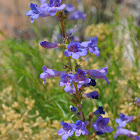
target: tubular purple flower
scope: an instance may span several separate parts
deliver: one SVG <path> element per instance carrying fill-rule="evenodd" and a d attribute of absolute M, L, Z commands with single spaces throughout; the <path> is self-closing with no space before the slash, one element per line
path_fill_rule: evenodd
<path fill-rule="evenodd" d="M 59 11 L 60 11 L 64 9 L 66 5 L 64 4 L 61 5 L 61 0 L 49 0 L 49 3 L 44 3 L 47 1 L 45 0 L 40 0 L 41 3 L 40 8 L 35 4 L 30 3 L 32 4 L 30 4 L 31 10 L 30 10 L 25 14 L 28 16 L 30 16 L 31 23 L 33 23 L 35 19 L 39 18 L 37 17 L 42 17 L 55 16 L 58 10 Z"/>
<path fill-rule="evenodd" d="M 93 53 L 94 51 L 94 53 L 98 58 L 100 55 L 100 53 L 97 45 L 96 45 L 98 41 L 98 37 L 94 37 L 90 39 L 90 41 L 83 42 L 81 43 L 81 47 L 86 49 L 89 50 L 90 53 Z"/>
<path fill-rule="evenodd" d="M 59 83 L 60 86 L 65 86 L 64 90 L 67 92 L 70 92 L 71 90 L 71 84 L 73 80 L 73 75 L 70 73 L 71 74 L 61 73 L 60 78 L 61 76 L 61 79 Z"/>
<path fill-rule="evenodd" d="M 40 44 L 43 48 L 50 49 L 59 47 L 58 46 L 58 44 L 53 43 L 45 41 L 41 41 Z"/>
<path fill-rule="evenodd" d="M 102 134 L 106 132 L 109 133 L 113 131 L 112 127 L 106 126 L 109 122 L 109 118 L 104 118 L 100 115 L 99 115 L 95 123 L 92 124 L 94 125 L 92 125 L 95 131 L 99 131 L 103 133 Z"/>
<path fill-rule="evenodd" d="M 76 20 L 80 19 L 85 20 L 86 18 L 86 14 L 84 14 L 80 11 L 74 11 L 74 12 L 70 14 L 68 18 L 72 20 Z"/>
<path fill-rule="evenodd" d="M 46 78 L 50 78 L 59 76 L 62 74 L 60 73 L 64 73 L 62 71 L 58 71 L 51 69 L 50 69 L 43 65 L 42 70 L 43 68 L 43 73 L 40 74 L 40 78 L 43 79 L 43 85 L 45 83 L 46 79 Z"/>
<path fill-rule="evenodd" d="M 74 125 L 76 124 L 68 123 L 64 123 L 62 120 L 61 122 L 61 126 L 64 127 L 57 131 L 58 136 L 59 135 L 64 135 L 60 138 L 62 138 L 62 140 L 67 140 L 69 136 L 72 137 L 74 132 Z"/>
<path fill-rule="evenodd" d="M 107 80 L 106 81 L 108 85 L 109 83 L 109 82 L 106 76 L 107 72 L 107 68 L 109 67 L 104 67 L 106 68 L 103 68 L 99 70 L 84 70 L 88 75 L 94 78 L 101 79 Z"/>
<path fill-rule="evenodd" d="M 137 136 L 137 132 L 134 132 L 127 129 L 122 129 L 124 128 L 119 127 L 116 132 L 113 138 L 115 139 L 116 138 L 120 135 L 124 135 L 129 137 L 130 138 L 134 138 L 135 136 L 136 134 Z"/>
<path fill-rule="evenodd" d="M 85 56 L 87 54 L 87 50 L 83 49 L 80 49 L 80 43 L 78 42 L 73 42 L 73 41 L 69 43 L 66 50 L 65 50 L 64 54 L 67 58 L 68 57 L 72 56 L 72 58 L 77 59 L 81 56 Z"/>
<path fill-rule="evenodd" d="M 97 107 L 99 108 L 94 112 L 92 113 L 96 115 L 105 114 L 105 111 L 103 111 L 103 107 L 99 106 L 101 107 Z"/>
<path fill-rule="evenodd" d="M 70 105 L 70 111 L 74 113 L 78 110 L 77 107 Z"/>
<path fill-rule="evenodd" d="M 79 137 L 81 134 L 84 135 L 88 135 L 89 133 L 86 127 L 86 125 L 89 123 L 87 121 L 83 122 L 81 120 L 77 120 L 75 123 L 75 136 Z"/>
<path fill-rule="evenodd" d="M 74 106 L 70 105 L 70 111 L 74 113 L 78 111 L 78 108 Z M 81 113 L 79 112 L 75 114 L 79 115 L 77 116 L 80 116 Z"/>
<path fill-rule="evenodd" d="M 135 116 L 127 116 L 122 113 L 120 113 L 119 117 L 121 118 L 119 119 L 115 119 L 116 123 L 120 124 L 119 125 L 119 127 L 125 127 L 126 125 L 126 123 L 130 122 L 136 118 Z"/>
<path fill-rule="evenodd" d="M 61 0 L 49 0 L 49 3 L 42 3 L 40 7 L 42 11 L 46 12 L 51 16 L 55 16 L 57 12 L 63 10 L 64 9 L 66 5 L 64 4 L 61 5 Z"/>
<path fill-rule="evenodd" d="M 86 72 L 82 71 L 84 70 L 78 69 L 77 68 L 77 73 L 73 76 L 73 80 L 74 82 L 78 82 L 79 85 L 80 83 L 82 87 L 82 84 L 85 84 L 90 82 L 91 80 L 91 79 L 86 77 L 85 74 L 86 76 Z"/>
<path fill-rule="evenodd" d="M 98 91 L 94 91 L 89 93 L 85 93 L 84 92 L 83 97 L 85 97 L 93 99 L 98 99 L 99 98 L 98 95 L 99 97 Z"/>
<path fill-rule="evenodd" d="M 32 4 L 31 2 L 30 6 L 31 10 L 30 10 L 25 14 L 28 16 L 30 16 L 31 23 L 33 23 L 35 19 L 37 19 L 39 17 L 45 17 L 49 16 L 47 12 L 42 11 L 36 4 Z"/>

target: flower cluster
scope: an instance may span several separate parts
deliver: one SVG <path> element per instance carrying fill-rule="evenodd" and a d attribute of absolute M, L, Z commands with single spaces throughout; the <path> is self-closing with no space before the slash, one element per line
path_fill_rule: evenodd
<path fill-rule="evenodd" d="M 96 85 L 96 79 L 104 79 L 109 85 L 109 82 L 106 76 L 107 74 L 107 67 L 98 70 L 96 69 L 90 70 L 86 70 L 86 68 L 82 68 L 81 66 L 77 64 L 73 67 L 71 60 L 72 58 L 75 61 L 80 58 L 85 56 L 89 53 L 93 54 L 94 53 L 96 57 L 100 57 L 100 52 L 97 44 L 98 42 L 98 37 L 94 37 L 89 40 L 84 42 L 72 41 L 68 38 L 67 37 L 65 28 L 64 23 L 65 18 L 65 13 L 64 9 L 66 6 L 66 11 L 70 13 L 71 12 L 72 12 L 68 18 L 71 19 L 85 19 L 85 15 L 84 15 L 79 11 L 75 11 L 75 7 L 74 7 L 70 4 L 67 5 L 63 4 L 61 0 L 49 0 L 49 4 L 48 2 L 47 4 L 45 0 L 41 0 L 41 4 L 39 9 L 36 4 L 31 4 L 31 10 L 26 14 L 31 17 L 31 22 L 32 22 L 39 17 L 56 16 L 59 21 L 61 25 L 61 29 L 63 38 L 63 43 L 53 43 L 45 41 L 41 41 L 40 44 L 45 49 L 61 48 L 65 49 L 63 53 L 66 58 L 68 61 L 67 65 L 65 65 L 65 70 L 61 71 L 53 70 L 55 69 L 50 69 L 45 66 L 43 66 L 43 73 L 40 74 L 40 78 L 43 79 L 43 84 L 44 84 L 47 78 L 58 77 L 60 77 L 59 85 L 64 88 L 65 92 L 70 93 L 70 99 L 71 103 L 75 106 L 70 106 L 70 110 L 73 114 L 77 120 L 78 121 L 73 121 L 73 123 L 66 123 L 62 121 L 61 120 L 61 125 L 63 128 L 59 129 L 57 133 L 58 135 L 62 135 L 62 140 L 67 140 L 70 136 L 71 138 L 75 132 L 75 136 L 79 137 L 81 135 L 91 137 L 91 129 L 92 127 L 92 132 L 93 134 L 93 129 L 96 135 L 101 135 L 105 133 L 105 132 L 109 133 L 113 131 L 112 127 L 106 125 L 109 123 L 109 118 L 104 118 L 100 115 L 105 113 L 105 111 L 104 111 L 102 106 L 99 106 L 98 109 L 91 113 L 89 113 L 88 117 L 86 117 L 83 110 L 83 106 L 82 101 L 87 98 L 91 100 L 97 100 L 99 99 L 99 95 L 98 91 L 93 91 L 89 93 L 84 93 L 84 89 L 89 87 L 90 86 L 95 87 Z"/>
<path fill-rule="evenodd" d="M 85 122 L 80 121 L 82 120 L 78 120 L 74 123 L 64 123 L 62 120 L 61 125 L 64 128 L 62 128 L 59 130 L 58 130 L 57 134 L 60 135 L 62 135 L 62 140 L 67 140 L 69 136 L 72 137 L 75 131 L 75 136 L 79 137 L 81 134 L 85 136 L 88 135 L 89 135 L 89 130 L 88 132 L 87 126 L 89 122 L 85 121 Z M 103 118 L 100 114 L 100 117 L 99 115 L 95 123 L 94 122 L 92 126 L 93 128 L 96 132 L 97 135 L 100 135 L 105 133 L 105 132 L 109 133 L 112 132 L 113 128 L 112 130 L 112 127 L 106 126 L 108 124 L 109 120 L 109 118 Z"/>
<path fill-rule="evenodd" d="M 35 19 L 39 18 L 37 17 L 42 17 L 55 16 L 57 12 L 62 10 L 64 9 L 66 5 L 65 4 L 61 4 L 61 0 L 49 0 L 49 3 L 46 3 L 45 0 L 40 2 L 42 3 L 41 4 L 39 8 L 36 4 L 32 4 L 31 2 L 30 6 L 31 10 L 26 13 L 27 16 L 30 16 L 31 23 L 33 23 Z"/>
<path fill-rule="evenodd" d="M 137 134 L 139 133 L 131 131 L 127 129 L 121 128 L 124 127 L 125 127 L 127 123 L 131 122 L 137 117 L 133 116 L 127 116 L 124 114 L 120 113 L 119 117 L 121 117 L 119 119 L 115 119 L 116 123 L 120 124 L 119 125 L 117 128 L 117 130 L 114 136 L 114 139 L 118 137 L 120 135 L 124 135 L 129 137 L 129 138 L 137 140 L 138 138 L 139 137 L 135 135 L 139 135 Z"/>
<path fill-rule="evenodd" d="M 87 122 L 83 122 L 80 120 L 78 120 L 74 123 L 64 123 L 62 120 L 61 125 L 62 127 L 64 127 L 57 131 L 58 136 L 59 135 L 62 135 L 62 140 L 67 140 L 69 136 L 72 137 L 75 131 L 75 136 L 79 137 L 81 134 L 84 135 L 88 135 L 89 133 L 86 127 L 88 123 Z"/>

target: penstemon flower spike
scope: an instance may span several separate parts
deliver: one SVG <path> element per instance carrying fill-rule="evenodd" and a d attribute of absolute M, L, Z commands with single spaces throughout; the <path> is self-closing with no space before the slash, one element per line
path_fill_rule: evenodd
<path fill-rule="evenodd" d="M 31 10 L 26 13 L 27 16 L 30 16 L 31 22 L 33 24 L 34 20 L 40 17 L 44 17 L 53 16 L 57 17 L 58 21 L 60 22 L 63 42 L 62 44 L 53 43 L 45 41 L 41 41 L 40 44 L 43 48 L 47 49 L 51 49 L 55 48 L 64 47 L 65 51 L 64 50 L 64 55 L 68 60 L 67 65 L 65 65 L 65 70 L 67 71 L 59 71 L 52 69 L 50 69 L 45 66 L 43 66 L 43 73 L 40 74 L 40 78 L 43 79 L 43 84 L 45 84 L 46 79 L 58 76 L 60 76 L 61 79 L 59 83 L 60 86 L 64 87 L 65 92 L 70 93 L 71 98 L 67 98 L 76 106 L 70 106 L 70 110 L 74 115 L 77 120 L 75 122 L 71 123 L 66 123 L 62 121 L 61 122 L 61 126 L 64 127 L 57 131 L 57 134 L 62 136 L 62 140 L 66 140 L 70 137 L 71 137 L 75 134 L 76 138 L 82 135 L 88 140 L 91 140 L 91 138 L 93 134 L 93 129 L 95 133 L 95 135 L 101 135 L 105 133 L 105 132 L 109 133 L 113 131 L 112 127 L 106 126 L 109 122 L 109 118 L 104 118 L 100 115 L 105 113 L 105 112 L 101 106 L 94 112 L 89 114 L 87 117 L 84 113 L 82 101 L 86 99 L 86 98 L 93 99 L 99 99 L 99 95 L 98 91 L 94 91 L 89 93 L 83 93 L 83 89 L 88 87 L 91 86 L 96 86 L 96 82 L 95 79 L 102 79 L 106 80 L 107 84 L 109 84 L 109 82 L 106 76 L 107 72 L 107 67 L 103 68 L 99 70 L 85 70 L 80 66 L 76 65 L 76 67 L 75 68 L 72 64 L 71 59 L 75 59 L 76 60 L 83 56 L 86 56 L 89 50 L 90 53 L 94 53 L 96 57 L 100 57 L 100 52 L 97 45 L 98 39 L 98 37 L 94 37 L 90 39 L 90 41 L 83 42 L 79 42 L 71 41 L 69 37 L 67 37 L 65 26 L 64 22 L 66 18 L 75 20 L 80 19 L 80 18 L 84 20 L 87 16 L 80 11 L 74 11 L 75 9 L 76 8 L 69 4 L 70 5 L 63 4 L 63 1 L 59 0 L 49 0 L 49 2 L 46 2 L 46 0 L 40 0 L 41 4 L 39 8 L 36 4 L 31 3 L 30 8 L 31 6 Z M 66 8 L 67 12 L 74 12 L 68 17 L 66 16 L 64 10 Z M 94 116 L 98 116 L 96 122 Z M 90 131 L 92 128 L 92 132 Z"/>

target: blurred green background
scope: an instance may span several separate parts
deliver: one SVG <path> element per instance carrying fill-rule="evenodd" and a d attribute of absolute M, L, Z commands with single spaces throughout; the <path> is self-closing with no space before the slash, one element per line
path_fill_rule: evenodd
<path fill-rule="evenodd" d="M 60 121 L 66 121 L 70 123 L 72 114 L 69 109 L 70 103 L 66 96 L 70 95 L 64 92 L 64 89 L 58 85 L 60 79 L 59 77 L 48 79 L 44 85 L 41 83 L 43 82 L 40 78 L 40 74 L 42 71 L 42 66 L 45 65 L 50 68 L 60 71 L 64 70 L 64 66 L 67 62 L 63 57 L 63 50 L 59 49 L 47 50 L 38 45 L 40 41 L 45 40 L 52 42 L 56 41 L 57 37 L 61 32 L 59 23 L 52 17 L 38 19 L 32 24 L 30 23 L 30 19 L 24 15 L 29 9 L 30 2 L 39 3 L 39 1 L 25 1 L 11 0 L 10 3 L 0 1 L 1 6 L 0 13 L 0 18 L 2 22 L 0 25 L 0 54 L 1 58 L 0 63 L 0 140 L 60 140 L 61 138 L 56 133 L 60 127 Z M 85 93 L 95 90 L 99 91 L 100 97 L 98 101 L 87 99 L 83 101 L 83 107 L 86 115 L 87 113 L 95 111 L 99 106 L 103 106 L 106 113 L 104 116 L 110 118 L 110 122 L 109 125 L 113 127 L 113 133 L 101 135 L 93 139 L 111 140 L 116 131 L 117 124 L 115 123 L 114 119 L 119 117 L 119 113 L 124 113 L 127 115 L 138 115 L 138 108 L 134 105 L 130 105 L 136 97 L 140 97 L 140 17 L 139 0 L 135 0 L 135 2 L 122 0 L 91 0 L 78 2 L 74 1 L 66 1 L 66 3 L 71 2 L 76 8 L 81 10 L 88 15 L 85 21 L 65 21 L 66 29 L 74 28 L 76 24 L 77 31 L 73 34 L 79 37 L 80 42 L 92 37 L 97 36 L 99 40 L 98 44 L 100 52 L 100 57 L 98 58 L 93 54 L 88 54 L 88 59 L 80 58 L 76 63 L 81 63 L 82 69 L 100 69 L 103 67 L 108 67 L 108 72 L 107 76 L 110 82 L 108 86 L 104 80 L 96 80 L 97 84 L 96 88 L 90 88 L 85 90 Z M 132 124 L 128 124 L 126 128 L 133 131 L 140 131 L 139 127 L 140 121 Z M 126 140 L 127 138 L 120 135 L 116 140 Z M 85 138 L 79 137 L 80 138 L 73 137 L 68 140 L 79 140 Z M 75 65 L 74 60 L 72 65 Z"/>

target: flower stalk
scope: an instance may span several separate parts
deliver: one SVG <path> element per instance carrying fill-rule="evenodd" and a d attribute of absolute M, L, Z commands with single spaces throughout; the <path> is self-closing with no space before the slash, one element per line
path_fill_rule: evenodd
<path fill-rule="evenodd" d="M 61 126 L 64 127 L 57 131 L 58 136 L 59 135 L 63 135 L 61 140 L 67 140 L 69 136 L 72 137 L 72 136 L 75 132 L 75 136 L 79 137 L 81 134 L 86 137 L 87 140 L 91 140 L 91 137 L 93 132 L 90 133 L 90 129 L 92 126 L 94 130 L 97 136 L 105 133 L 106 132 L 108 133 L 112 131 L 112 127 L 106 126 L 109 122 L 109 118 L 104 118 L 99 114 L 105 114 L 102 107 L 100 107 L 94 112 L 90 114 L 89 115 L 89 120 L 87 120 L 88 116 L 86 118 L 82 107 L 82 102 L 83 98 L 98 99 L 98 91 L 94 91 L 89 93 L 83 93 L 84 91 L 83 89 L 90 86 L 96 86 L 96 84 L 95 79 L 91 79 L 93 78 L 104 79 L 109 85 L 109 82 L 106 76 L 107 72 L 107 67 L 103 68 L 99 70 L 83 70 L 79 65 L 73 66 L 72 67 L 71 58 L 75 59 L 79 59 L 81 57 L 86 56 L 88 51 L 92 54 L 93 52 L 96 57 L 100 57 L 100 52 L 97 45 L 98 41 L 98 37 L 94 37 L 92 38 L 88 41 L 82 42 L 74 41 L 73 36 L 73 30 L 71 35 L 68 39 L 67 35 L 64 22 L 66 18 L 77 20 L 78 19 L 82 19 L 84 20 L 86 16 L 80 11 L 75 11 L 69 17 L 69 12 L 74 10 L 75 9 L 71 4 L 65 5 L 67 4 L 63 4 L 63 0 L 50 0 L 46 4 L 46 0 L 41 0 L 41 4 L 39 8 L 36 4 L 31 3 L 30 8 L 31 6 L 31 10 L 26 13 L 27 16 L 30 16 L 31 23 L 33 23 L 37 18 L 42 17 L 54 16 L 57 17 L 60 23 L 61 31 L 62 33 L 63 43 L 53 43 L 45 41 L 41 41 L 40 44 L 43 48 L 48 49 L 58 48 L 62 47 L 66 50 L 64 50 L 64 55 L 69 58 L 68 59 L 68 65 L 65 65 L 65 71 L 59 71 L 52 69 L 50 69 L 45 66 L 42 67 L 43 71 L 44 72 L 40 74 L 40 78 L 43 79 L 43 84 L 45 84 L 46 80 L 46 78 L 50 78 L 58 76 L 60 76 L 61 80 L 59 81 L 59 85 L 66 88 L 64 88 L 65 92 L 69 93 L 71 94 L 71 98 L 68 97 L 71 102 L 76 106 L 70 106 L 70 110 L 73 114 L 78 120 L 75 121 L 75 123 L 66 123 L 62 121 L 61 122 Z M 92 123 L 92 118 L 94 115 L 98 115 L 96 122 Z"/>

